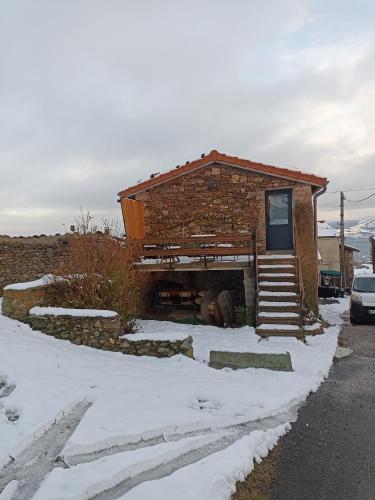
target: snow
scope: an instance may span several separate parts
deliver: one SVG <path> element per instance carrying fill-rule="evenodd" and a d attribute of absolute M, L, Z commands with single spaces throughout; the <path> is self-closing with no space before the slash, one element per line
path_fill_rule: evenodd
<path fill-rule="evenodd" d="M 296 302 L 286 302 L 268 301 L 260 301 L 259 304 L 259 306 L 263 306 L 280 307 L 294 307 L 298 305 Z"/>
<path fill-rule="evenodd" d="M 319 222 L 318 220 L 318 237 L 339 237 L 339 230 L 333 228 L 331 225 L 324 221 L 325 222 Z"/>
<path fill-rule="evenodd" d="M 370 217 L 368 217 L 359 221 L 359 222 L 353 226 L 345 229 L 345 236 L 355 238 L 362 239 L 366 239 L 368 240 L 370 236 L 375 236 L 375 221 Z"/>
<path fill-rule="evenodd" d="M 290 424 L 286 423 L 273 429 L 265 431 L 255 431 L 239 440 L 227 448 L 196 463 L 182 469 L 158 481 L 148 481 L 137 487 L 121 498 L 121 500 L 165 500 L 169 499 L 178 500 L 230 500 L 235 491 L 235 482 L 244 480 L 254 467 L 254 462 L 259 463 L 277 443 L 280 437 L 287 433 L 290 429 Z M 178 492 L 175 490 L 178 483 Z"/>
<path fill-rule="evenodd" d="M 196 438 L 186 438 L 176 442 L 172 442 L 135 450 L 118 453 L 111 456 L 101 458 L 93 462 L 81 464 L 68 469 L 56 468 L 50 473 L 47 479 L 32 500 L 58 500 L 63 494 L 63 498 L 90 498 L 105 489 L 115 486 L 118 482 L 174 459 L 204 444 L 208 445 L 219 439 L 220 435 L 210 435 Z M 95 477 L 95 482 L 93 485 L 93 477 Z"/>
<path fill-rule="evenodd" d="M 365 267 L 359 268 L 355 268 L 354 271 L 354 275 L 367 274 L 372 274 L 373 272 L 373 266 L 370 264 L 369 264 Z"/>
<path fill-rule="evenodd" d="M 266 291 L 260 291 L 259 294 L 259 296 L 272 296 L 277 297 L 275 296 L 284 297 L 296 297 L 297 295 L 297 293 L 293 292 L 286 292 L 278 291 L 274 292 Z"/>
<path fill-rule="evenodd" d="M 45 307 L 35 306 L 28 312 L 32 315 L 39 316 L 43 315 L 60 316 L 90 317 L 103 317 L 108 318 L 117 316 L 117 312 L 108 310 L 84 309 L 65 308 L 59 307 Z"/>
<path fill-rule="evenodd" d="M 274 282 L 264 281 L 260 281 L 259 284 L 261 286 L 295 286 L 295 283 L 291 282 Z"/>
<path fill-rule="evenodd" d="M 268 255 L 259 255 L 258 258 L 260 260 L 265 260 L 270 259 L 268 260 L 285 259 L 295 259 L 295 256 L 293 255 L 275 254 L 272 254 Z"/>
<path fill-rule="evenodd" d="M 328 322 L 331 325 L 340 325 L 343 323 L 343 319 L 341 316 L 342 312 L 349 310 L 349 304 L 350 298 L 346 296 L 345 298 L 337 299 L 330 301 L 326 302 L 324 300 L 320 300 L 319 307 L 320 312 L 324 320 Z"/>
<path fill-rule="evenodd" d="M 287 269 L 294 268 L 294 266 L 289 264 L 276 264 L 266 265 L 262 264 L 258 266 L 261 269 L 271 269 L 271 270 L 276 268 L 280 269 Z"/>
<path fill-rule="evenodd" d="M 306 344 L 294 338 L 276 337 L 260 341 L 253 328 L 222 329 L 211 326 L 187 325 L 156 321 L 139 321 L 140 335 L 192 335 L 195 360 L 182 356 L 161 359 L 148 357 L 127 356 L 120 353 L 102 351 L 56 339 L 33 330 L 27 325 L 0 315 L 0 380 L 16 388 L 1 400 L 0 415 L 0 464 L 18 454 L 77 401 L 89 400 L 92 404 L 65 445 L 62 454 L 66 460 L 82 453 L 98 453 L 98 457 L 89 463 L 72 466 L 68 469 L 58 468 L 49 473 L 37 494 L 39 500 L 88 498 L 86 491 L 101 491 L 105 486 L 169 458 L 180 456 L 187 450 L 213 440 L 228 427 L 277 415 L 303 402 L 311 391 L 316 391 L 328 372 L 336 349 L 339 326 L 332 326 L 319 336 L 308 336 Z M 122 497 L 128 500 L 172 498 L 176 500 L 191 500 L 230 499 L 236 480 L 243 479 L 253 466 L 253 459 L 260 460 L 288 428 L 287 421 L 281 421 L 271 429 L 255 430 L 226 448 L 158 480 L 144 482 Z M 233 370 L 229 369 L 216 370 L 207 366 L 210 350 L 290 353 L 294 372 L 278 372 L 262 369 Z M 346 298 L 336 304 L 322 305 L 322 315 L 333 325 L 341 324 L 339 315 L 349 306 Z M 135 450 L 110 453 L 107 457 L 100 456 L 100 451 L 114 446 L 134 446 Z M 8 422 L 5 411 L 15 409 L 20 417 L 16 422 Z M 174 442 L 147 445 L 149 439 L 174 440 L 177 433 L 181 437 Z M 189 432 L 208 434 L 192 437 Z"/>
<path fill-rule="evenodd" d="M 322 325 L 318 322 L 313 323 L 315 324 L 308 325 L 304 325 L 304 327 L 303 327 L 305 331 L 314 331 L 320 329 Z"/>
<path fill-rule="evenodd" d="M 283 278 L 284 277 L 286 278 L 291 277 L 295 277 L 295 274 L 291 273 L 260 273 L 260 275 L 258 276 L 265 277 L 279 277 Z"/>
<path fill-rule="evenodd" d="M 298 318 L 299 316 L 299 314 L 291 312 L 261 312 L 257 315 L 260 317 L 266 317 L 273 318 L 271 317 L 284 318 Z"/>
<path fill-rule="evenodd" d="M 49 284 L 54 280 L 54 276 L 52 275 L 46 275 L 41 278 L 33 281 L 32 281 L 20 283 L 16 283 L 10 284 L 4 287 L 4 290 L 24 290 L 48 285 Z"/>
<path fill-rule="evenodd" d="M 297 325 L 282 324 L 276 323 L 278 324 L 261 324 L 257 327 L 258 329 L 267 330 L 299 330 L 301 326 Z"/>
<path fill-rule="evenodd" d="M 187 339 L 188 335 L 183 333 L 178 333 L 171 331 L 172 332 L 159 332 L 158 333 L 152 332 L 147 333 L 143 332 L 132 334 L 123 335 L 121 338 L 126 339 L 130 341 L 141 341 L 145 340 L 162 341 L 182 341 Z"/>

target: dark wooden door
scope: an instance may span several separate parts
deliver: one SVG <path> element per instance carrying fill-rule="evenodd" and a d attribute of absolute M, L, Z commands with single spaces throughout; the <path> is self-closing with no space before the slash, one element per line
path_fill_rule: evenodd
<path fill-rule="evenodd" d="M 283 189 L 281 190 L 266 191 L 266 235 L 267 241 L 266 246 L 267 250 L 293 250 L 293 218 L 292 195 L 292 189 Z"/>

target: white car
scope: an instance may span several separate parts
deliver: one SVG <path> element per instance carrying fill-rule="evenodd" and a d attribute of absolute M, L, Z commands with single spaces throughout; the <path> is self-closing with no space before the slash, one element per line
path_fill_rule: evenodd
<path fill-rule="evenodd" d="M 356 276 L 353 280 L 350 303 L 350 319 L 352 323 L 359 323 L 367 321 L 375 321 L 375 274 L 361 274 Z"/>

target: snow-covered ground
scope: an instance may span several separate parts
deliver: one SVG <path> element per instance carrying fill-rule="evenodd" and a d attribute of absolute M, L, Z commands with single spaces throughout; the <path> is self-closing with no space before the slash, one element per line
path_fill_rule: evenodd
<path fill-rule="evenodd" d="M 289 428 L 287 412 L 305 400 L 309 393 L 316 390 L 328 373 L 336 346 L 341 314 L 347 307 L 347 299 L 342 299 L 339 304 L 322 306 L 322 313 L 332 325 L 323 336 L 307 337 L 307 345 L 295 339 L 279 338 L 259 341 L 253 328 L 229 329 L 151 321 L 140 321 L 139 328 L 144 336 L 192 336 L 195 360 L 182 356 L 165 359 L 127 356 L 76 345 L 33 331 L 26 325 L 0 315 L 0 466 L 7 464 L 5 471 L 16 468 L 19 472 L 7 475 L 8 479 L 22 479 L 22 468 L 17 466 L 33 447 L 51 446 L 48 435 L 43 433 L 61 424 L 75 412 L 78 424 L 61 444 L 63 460 L 72 467 L 52 469 L 46 465 L 45 478 L 34 496 L 37 500 L 70 499 L 87 499 L 106 490 L 99 498 L 124 498 L 131 500 L 187 499 L 208 500 L 230 499 L 236 481 L 244 478 L 253 468 L 253 458 L 259 462 Z M 294 372 L 275 372 L 262 369 L 230 370 L 215 370 L 207 366 L 210 350 L 224 350 L 262 352 L 291 352 Z M 75 404 L 86 402 L 78 419 Z M 39 472 L 43 478 L 43 459 L 39 459 Z M 0 469 L 0 491 L 7 481 L 2 482 Z M 14 482 L 7 487 L 8 492 L 15 488 Z M 21 498 L 17 492 L 7 498 Z"/>

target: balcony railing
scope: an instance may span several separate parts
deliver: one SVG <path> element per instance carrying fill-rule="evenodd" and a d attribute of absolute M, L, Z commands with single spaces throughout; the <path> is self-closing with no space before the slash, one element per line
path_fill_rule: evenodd
<path fill-rule="evenodd" d="M 220 236 L 207 234 L 197 235 L 193 235 L 189 237 L 177 237 L 149 238 L 136 241 L 140 258 L 145 259 L 156 259 L 159 261 L 179 263 L 181 258 L 186 257 L 196 261 L 201 261 L 208 262 L 216 260 L 223 260 L 223 257 L 230 257 L 237 258 L 241 256 L 250 256 L 255 255 L 256 251 L 256 234 L 254 230 L 248 235 L 224 235 Z"/>

